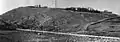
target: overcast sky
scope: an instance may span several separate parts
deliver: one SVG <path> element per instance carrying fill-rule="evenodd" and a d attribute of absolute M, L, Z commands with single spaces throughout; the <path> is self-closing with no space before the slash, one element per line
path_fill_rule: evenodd
<path fill-rule="evenodd" d="M 120 7 L 119 3 L 120 5 L 120 0 L 57 0 L 57 7 L 72 7 L 70 6 L 75 7 L 73 6 L 80 7 L 78 6 L 85 7 L 90 7 L 102 10 L 108 10 L 113 12 L 116 13 L 120 14 Z M 44 6 L 54 7 L 54 0 L 0 0 L 0 14 L 1 14 L 14 8 L 21 6 L 29 5 L 33 5 L 40 4 Z"/>

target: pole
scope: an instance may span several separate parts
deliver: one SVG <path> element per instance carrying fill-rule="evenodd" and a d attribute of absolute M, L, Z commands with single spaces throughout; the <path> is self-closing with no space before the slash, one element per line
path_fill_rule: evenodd
<path fill-rule="evenodd" d="M 55 8 L 57 8 L 57 0 L 55 0 Z"/>

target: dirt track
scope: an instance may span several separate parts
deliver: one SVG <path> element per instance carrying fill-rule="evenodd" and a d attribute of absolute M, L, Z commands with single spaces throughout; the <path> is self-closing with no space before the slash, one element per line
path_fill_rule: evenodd
<path fill-rule="evenodd" d="M 7 37 L 3 39 L 7 39 L 7 40 L 0 39 L 0 42 L 9 42 L 7 41 L 12 42 L 39 42 L 37 41 L 44 42 L 59 42 L 57 41 L 62 42 L 70 42 L 72 40 L 74 42 L 79 42 L 77 41 L 82 42 L 99 42 L 108 41 L 119 42 L 120 40 L 120 38 L 116 37 L 111 37 L 101 36 L 87 35 L 79 34 L 67 33 L 57 32 L 43 31 L 36 30 L 24 29 L 17 29 L 17 31 L 0 31 L 0 37 Z M 91 40 L 93 41 L 90 41 Z"/>

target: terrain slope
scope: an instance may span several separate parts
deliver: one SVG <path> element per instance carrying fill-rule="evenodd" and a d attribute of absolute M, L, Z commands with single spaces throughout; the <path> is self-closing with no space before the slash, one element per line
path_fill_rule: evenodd
<path fill-rule="evenodd" d="M 120 36 L 120 16 L 117 15 L 112 13 L 97 13 L 87 12 L 83 12 L 77 11 L 67 10 L 63 8 L 49 8 L 43 7 L 39 8 L 23 7 L 18 7 L 20 8 L 16 8 L 7 12 L 2 15 L 0 15 L 0 38 L 2 38 L 2 36 L 5 40 L 0 40 L 2 42 L 6 40 L 11 40 L 11 42 L 30 42 L 34 41 L 39 42 L 37 41 L 44 42 L 90 42 L 90 40 L 98 42 L 98 41 L 100 42 L 104 42 L 104 40 L 100 41 L 102 40 L 92 40 L 95 39 L 97 37 L 100 39 L 105 36 L 107 36 L 104 38 L 114 37 L 112 38 L 116 37 L 119 38 Z M 87 39 L 84 37 L 90 38 L 88 37 L 92 37 L 90 36 L 91 34 L 93 38 L 89 39 L 89 41 L 84 40 L 82 39 Z M 49 31 L 46 33 L 47 32 L 42 32 L 32 31 L 32 30 L 45 31 Z M 74 36 L 76 35 L 85 35 L 83 36 Z M 26 31 L 26 29 L 28 30 L 30 31 Z M 8 32 L 5 31 L 10 31 Z M 98 37 L 99 35 L 100 37 Z M 67 34 L 69 35 L 66 35 Z M 18 38 L 20 39 L 17 39 Z M 7 42 L 9 41 L 6 41 Z"/>

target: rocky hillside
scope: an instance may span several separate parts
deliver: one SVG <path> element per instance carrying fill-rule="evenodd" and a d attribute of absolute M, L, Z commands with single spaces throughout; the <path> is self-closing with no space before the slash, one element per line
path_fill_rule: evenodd
<path fill-rule="evenodd" d="M 36 30 L 45 31 L 60 32 L 69 33 L 84 34 L 93 35 L 108 36 L 120 37 L 120 27 L 119 29 L 120 25 L 119 27 L 120 23 L 120 19 L 119 19 L 120 17 L 118 15 L 111 13 L 96 13 L 89 11 L 91 12 L 88 12 L 68 10 L 68 8 L 64 9 L 66 8 L 55 8 L 39 7 L 40 8 L 32 7 L 21 7 L 14 9 L 7 12 L 2 15 L 0 15 L 0 30 L 16 30 L 17 28 L 22 29 L 29 29 Z"/>
<path fill-rule="evenodd" d="M 70 10 L 66 10 L 61 8 L 43 8 L 45 7 L 38 8 L 22 7 L 18 7 L 20 8 L 17 8 L 7 12 L 0 16 L 2 18 L 0 19 L 7 23 L 13 25 L 12 27 L 14 30 L 14 26 L 16 28 L 31 29 L 36 29 L 50 31 L 59 31 L 64 32 L 62 31 L 67 32 L 72 32 L 79 31 L 84 29 L 86 28 L 82 28 L 87 24 L 92 22 L 96 22 L 97 21 L 105 18 L 116 17 L 117 15 L 110 13 L 112 14 L 106 14 L 102 13 L 104 14 L 99 13 L 95 13 L 83 12 L 75 12 Z M 10 26 L 6 27 L 9 28 L 9 27 Z"/>

